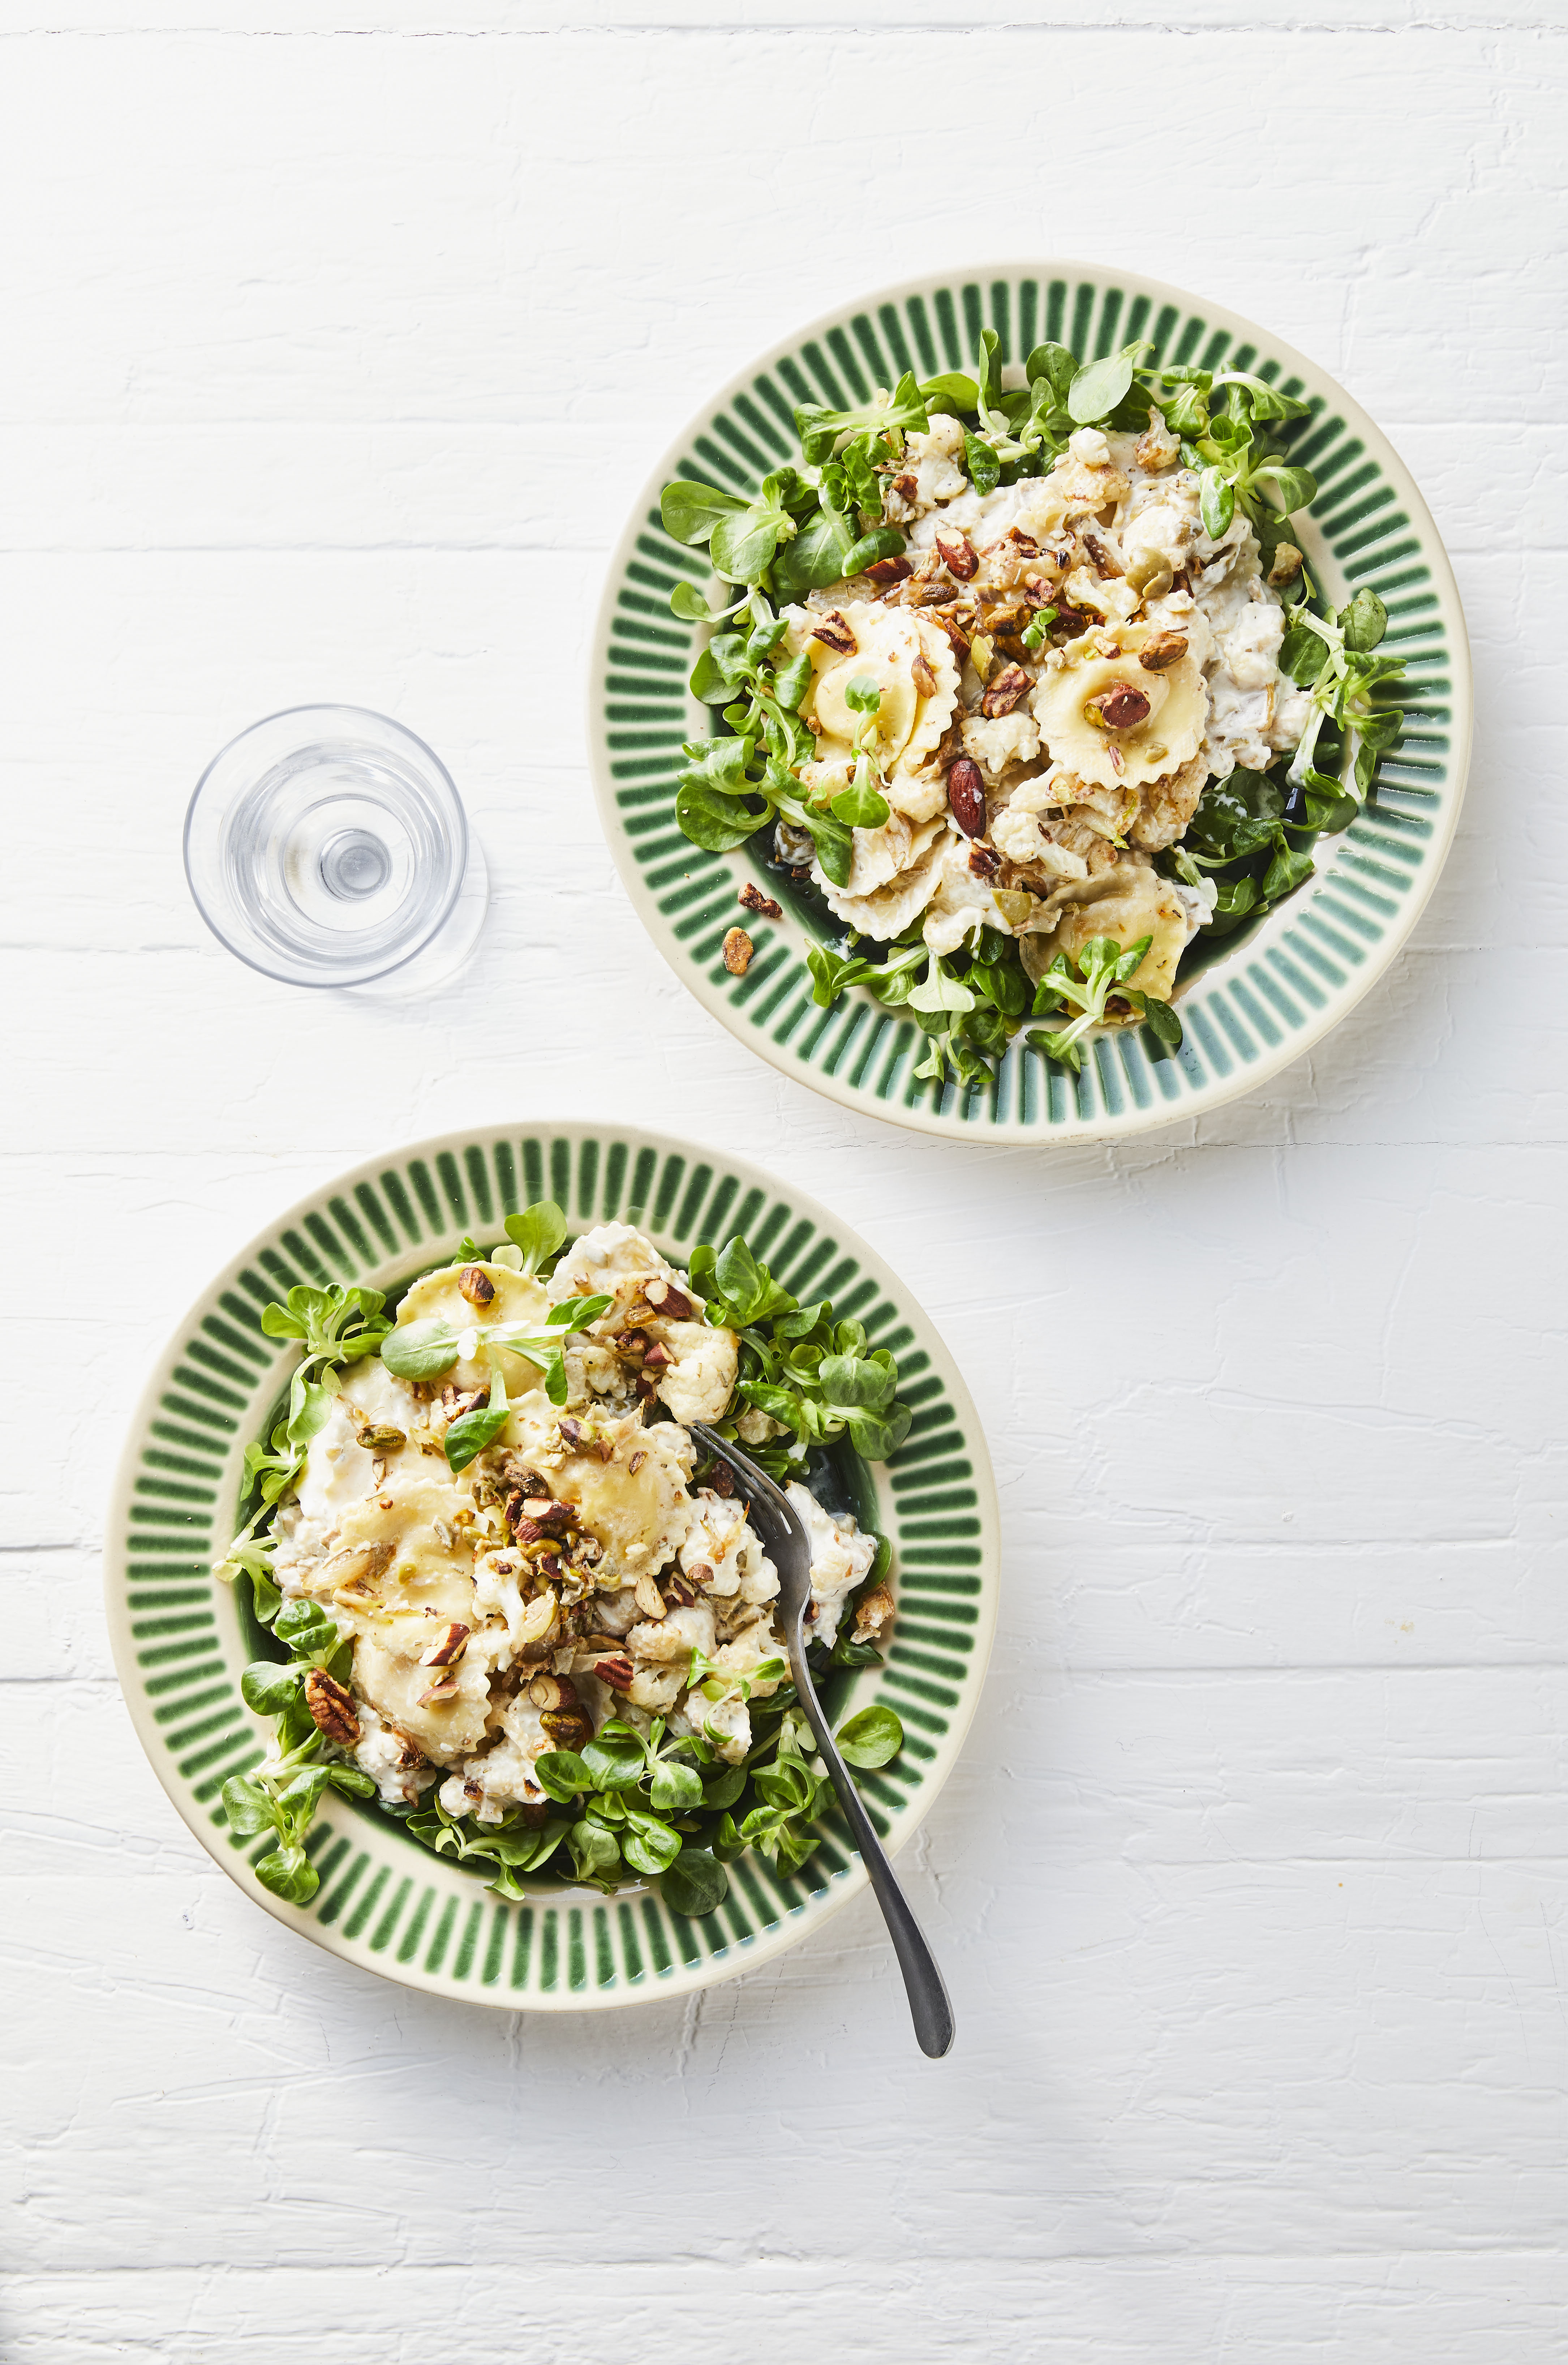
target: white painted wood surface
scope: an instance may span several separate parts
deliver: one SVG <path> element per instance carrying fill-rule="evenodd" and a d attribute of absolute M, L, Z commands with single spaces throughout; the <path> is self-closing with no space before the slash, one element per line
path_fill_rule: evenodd
<path fill-rule="evenodd" d="M 1295 13 L 1200 0 L 1171 24 L 1137 1 L 986 0 L 792 0 L 764 23 L 700 0 L 596 0 L 590 15 L 514 0 L 57 0 L 0 27 L 4 455 L 6 1261 L 16 1335 L 4 1379 L 7 2292 L 0 2352 L 18 2365 L 817 2360 L 1009 2365 L 1542 2365 L 1565 2354 L 1568 1608 L 1562 1581 L 1564 811 L 1561 732 L 1564 17 L 1540 0 L 1316 0 Z M 530 2022 L 440 2004 L 352 1972 L 283 1933 L 196 1850 L 139 1755 L 109 1668 L 96 1597 L 104 1490 L 145 1363 L 211 1269 L 298 1190 L 378 1146 L 457 1124 L 554 1112 L 645 1119 L 737 1147 L 827 1198 L 907 1275 L 953 1341 L 987 1420 L 1009 1530 L 1002 1633 L 981 1723 L 905 1870 L 952 1978 L 961 2040 L 946 2066 L 919 2062 L 869 1900 L 785 1962 L 683 2010 Z M 1140 265 L 1267 321 L 1340 375 L 1414 465 L 1454 555 L 1476 648 L 1481 731 L 1462 842 L 1398 970 L 1315 1058 L 1225 1115 L 1114 1154 L 986 1153 L 855 1120 L 764 1070 L 700 1012 L 633 925 L 591 817 L 579 721 L 585 635 L 605 550 L 645 468 L 708 388 L 797 319 L 913 269 L 1052 252 Z M 486 838 L 498 893 L 477 969 L 427 1008 L 276 989 L 223 955 L 185 898 L 178 824 L 205 759 L 258 715 L 319 698 L 389 710 L 442 751 Z"/>

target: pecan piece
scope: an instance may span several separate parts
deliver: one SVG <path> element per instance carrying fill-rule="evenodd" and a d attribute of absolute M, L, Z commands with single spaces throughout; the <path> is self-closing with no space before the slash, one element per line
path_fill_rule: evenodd
<path fill-rule="evenodd" d="M 598 1660 L 595 1672 L 612 1690 L 628 1691 L 634 1678 L 634 1668 L 629 1656 L 622 1653 Z"/>
<path fill-rule="evenodd" d="M 822 617 L 812 629 L 810 637 L 821 642 L 834 652 L 842 654 L 857 654 L 858 644 L 853 631 L 840 611 L 834 611 Z"/>
<path fill-rule="evenodd" d="M 985 880 L 990 880 L 999 875 L 1002 865 L 1002 857 L 993 847 L 980 844 L 972 844 L 969 852 L 968 866 L 972 875 Z"/>
<path fill-rule="evenodd" d="M 892 489 L 907 501 L 914 499 L 918 491 L 918 478 L 912 473 L 906 471 L 892 478 Z"/>
<path fill-rule="evenodd" d="M 397 1728 L 388 1725 L 385 1727 L 386 1737 L 396 1748 L 395 1765 L 398 1770 L 410 1770 L 423 1765 L 425 1761 L 422 1752 L 417 1743 Z"/>
<path fill-rule="evenodd" d="M 769 920 L 779 920 L 782 916 L 782 909 L 778 902 L 760 891 L 754 883 L 748 880 L 740 889 L 738 898 L 740 904 L 749 911 Z"/>
<path fill-rule="evenodd" d="M 1139 663 L 1143 668 L 1151 672 L 1159 672 L 1174 665 L 1186 655 L 1189 644 L 1187 634 L 1173 631 L 1162 631 L 1152 635 L 1140 653 Z"/>
<path fill-rule="evenodd" d="M 722 951 L 724 967 L 731 975 L 743 976 L 749 967 L 755 949 L 753 938 L 737 925 L 730 929 L 723 938 Z"/>
<path fill-rule="evenodd" d="M 974 839 L 984 835 L 988 820 L 983 779 L 978 764 L 973 758 L 962 755 L 949 768 L 946 782 L 949 806 L 959 827 L 968 837 Z"/>
<path fill-rule="evenodd" d="M 653 1276 L 644 1284 L 644 1295 L 648 1304 L 667 1318 L 678 1320 L 690 1320 L 694 1311 L 691 1300 L 662 1276 Z"/>
<path fill-rule="evenodd" d="M 1014 526 L 1008 531 L 1005 540 L 1014 545 L 1017 554 L 1025 557 L 1036 557 L 1039 554 L 1039 544 L 1020 527 Z"/>
<path fill-rule="evenodd" d="M 444 1626 L 431 1645 L 420 1654 L 420 1664 L 445 1668 L 454 1665 L 463 1656 L 471 1630 L 467 1625 L 457 1620 Z"/>
<path fill-rule="evenodd" d="M 1130 730 L 1145 721 L 1151 711 L 1151 701 L 1144 691 L 1130 684 L 1115 683 L 1097 697 L 1087 701 L 1084 711 L 1087 716 L 1103 728 L 1119 731 Z"/>
<path fill-rule="evenodd" d="M 496 1296 L 495 1285 L 479 1265 L 467 1265 L 460 1272 L 458 1284 L 460 1294 L 467 1302 L 479 1308 L 488 1307 Z"/>
<path fill-rule="evenodd" d="M 318 1728 L 326 1739 L 345 1750 L 357 1743 L 361 1736 L 361 1728 L 353 1696 L 347 1687 L 319 1668 L 312 1668 L 305 1680 L 304 1701 Z"/>
<path fill-rule="evenodd" d="M 961 582 L 972 579 L 978 570 L 979 557 L 967 534 L 961 532 L 946 534 L 939 533 L 935 536 L 935 544 L 949 572 Z"/>
<path fill-rule="evenodd" d="M 913 563 L 905 556 L 898 555 L 874 561 L 862 570 L 867 577 L 880 586 L 889 586 L 902 580 L 913 573 Z"/>
<path fill-rule="evenodd" d="M 981 700 L 981 713 L 988 718 L 996 718 L 1012 712 L 1032 687 L 1028 674 L 1018 664 L 1010 664 L 988 682 Z"/>

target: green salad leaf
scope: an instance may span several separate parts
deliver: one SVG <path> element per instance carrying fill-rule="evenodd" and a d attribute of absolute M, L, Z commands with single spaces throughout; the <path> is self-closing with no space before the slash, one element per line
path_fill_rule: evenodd
<path fill-rule="evenodd" d="M 1064 1011 L 1072 1014 L 1069 1026 L 1057 1031 L 1031 1030 L 1027 1038 L 1032 1046 L 1079 1071 L 1081 1066 L 1083 1038 L 1092 1026 L 1103 1023 L 1113 993 L 1132 1012 L 1145 1018 L 1163 1048 L 1178 1048 L 1182 1038 L 1180 1021 L 1170 1003 L 1128 984 L 1149 951 L 1152 939 L 1148 935 L 1124 949 L 1116 941 L 1104 936 L 1089 939 L 1076 958 L 1059 953 L 1036 988 L 1033 1012 L 1037 1015 Z"/>

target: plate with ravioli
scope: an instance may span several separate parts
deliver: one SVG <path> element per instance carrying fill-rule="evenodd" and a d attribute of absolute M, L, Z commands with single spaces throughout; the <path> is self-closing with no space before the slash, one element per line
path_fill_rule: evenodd
<path fill-rule="evenodd" d="M 908 1837 L 953 1764 L 982 1678 L 994 1614 L 996 1527 L 991 1482 L 971 1406 L 938 1338 L 896 1279 L 823 1209 L 746 1166 L 655 1136 L 566 1126 L 433 1141 L 361 1168 L 290 1212 L 236 1260 L 184 1322 L 140 1413 L 117 1489 L 107 1597 L 121 1679 L 151 1761 L 189 1825 L 256 1901 L 334 1953 L 412 1984 L 482 2002 L 547 2009 L 626 2004 L 724 1978 L 794 1942 L 865 1880 L 790 1676 L 775 1611 L 779 1580 L 711 1433 L 738 1444 L 787 1491 L 812 1540 L 809 1661 L 841 1748 L 890 1846 Z"/>
<path fill-rule="evenodd" d="M 1217 1105 L 1273 1075 L 1344 1017 L 1397 953 L 1433 884 L 1457 821 L 1471 735 L 1468 650 L 1452 575 L 1422 500 L 1393 449 L 1330 377 L 1262 329 L 1159 283 L 1061 264 L 896 288 L 799 334 L 732 382 L 655 473 L 610 568 L 588 716 L 600 813 L 624 881 L 660 949 L 729 1028 L 784 1071 L 846 1104 L 923 1130 L 1043 1140 L 1132 1133 Z"/>

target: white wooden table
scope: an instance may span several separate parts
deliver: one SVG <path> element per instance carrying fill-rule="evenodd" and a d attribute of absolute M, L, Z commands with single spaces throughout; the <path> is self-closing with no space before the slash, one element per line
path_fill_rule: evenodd
<path fill-rule="evenodd" d="M 1562 1792 L 1568 1606 L 1562 1580 L 1564 1102 L 1563 15 L 1540 0 L 1316 0 L 1297 29 L 1254 0 L 1047 6 L 1013 26 L 1014 0 L 790 0 L 766 27 L 707 0 L 597 0 L 592 15 L 525 0 L 55 0 L 2 28 L 6 1261 L 5 1799 L 11 2282 L 0 2352 L 17 2365 L 514 2365 L 987 2361 L 998 2365 L 1543 2365 L 1564 2355 L 1568 1909 Z M 297 1192 L 380 1145 L 488 1118 L 614 1113 L 737 1147 L 829 1200 L 909 1277 L 957 1350 L 988 1424 L 1008 1527 L 1002 1637 L 968 1757 L 904 1867 L 952 1979 L 961 2039 L 946 2066 L 920 2062 L 869 1900 L 780 1964 L 682 2009 L 531 2020 L 446 2006 L 342 1967 L 271 1922 L 188 1838 L 139 1754 L 112 1676 L 97 1602 L 104 1492 L 144 1366 L 210 1270 Z M 795 321 L 911 271 L 1025 252 L 1134 263 L 1238 307 L 1325 361 L 1383 423 L 1428 490 L 1469 604 L 1482 716 L 1465 824 L 1444 881 L 1396 972 L 1314 1059 L 1222 1116 L 1116 1153 L 994 1152 L 899 1136 L 784 1083 L 703 1016 L 633 922 L 591 813 L 580 722 L 585 637 L 605 552 L 648 465 L 708 389 Z M 484 835 L 498 892 L 476 970 L 427 1008 L 274 988 L 207 936 L 184 890 L 179 822 L 205 759 L 260 714 L 328 698 L 392 712 L 444 754 Z"/>

